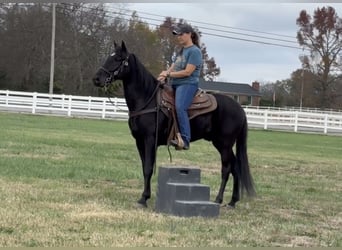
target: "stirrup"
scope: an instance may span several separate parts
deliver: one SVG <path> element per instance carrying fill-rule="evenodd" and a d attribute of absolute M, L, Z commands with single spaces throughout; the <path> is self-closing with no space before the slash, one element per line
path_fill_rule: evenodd
<path fill-rule="evenodd" d="M 176 138 L 171 140 L 170 139 L 170 144 L 175 147 L 176 150 L 182 150 L 184 147 L 184 142 L 180 134 L 181 133 L 176 133 Z"/>

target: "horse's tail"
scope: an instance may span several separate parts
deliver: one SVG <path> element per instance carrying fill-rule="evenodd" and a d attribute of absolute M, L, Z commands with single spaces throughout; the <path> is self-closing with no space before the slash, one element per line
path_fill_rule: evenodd
<path fill-rule="evenodd" d="M 245 117 L 243 126 L 238 136 L 236 143 L 236 151 L 237 165 L 238 165 L 237 169 L 239 178 L 241 182 L 240 187 L 240 191 L 242 195 L 244 190 L 246 191 L 248 196 L 255 196 L 256 192 L 254 186 L 254 182 L 250 172 L 250 170 L 247 152 L 247 139 L 248 129 L 247 118 Z"/>

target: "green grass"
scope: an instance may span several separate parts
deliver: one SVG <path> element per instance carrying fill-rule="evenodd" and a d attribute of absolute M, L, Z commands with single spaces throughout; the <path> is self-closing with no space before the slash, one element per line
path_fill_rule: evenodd
<path fill-rule="evenodd" d="M 140 160 L 126 122 L 0 113 L 0 246 L 6 247 L 21 246 L 25 247 L 70 246 L 186 246 L 196 247 L 217 246 L 341 246 L 342 208 L 341 195 L 342 137 L 250 130 L 248 142 L 249 158 L 252 172 L 256 185 L 258 197 L 252 200 L 245 199 L 238 203 L 235 211 L 221 207 L 219 217 L 214 219 L 198 218 L 183 218 L 156 213 L 154 207 L 157 175 L 152 176 L 152 195 L 148 209 L 137 209 L 134 204 L 142 192 L 143 182 Z M 191 151 L 179 152 L 172 150 L 173 162 L 169 162 L 167 147 L 159 147 L 157 165 L 196 165 L 202 169 L 202 183 L 210 185 L 213 200 L 219 188 L 220 163 L 218 154 L 210 143 L 202 140 L 191 144 Z M 231 193 L 231 180 L 225 193 L 225 203 L 229 202 Z"/>

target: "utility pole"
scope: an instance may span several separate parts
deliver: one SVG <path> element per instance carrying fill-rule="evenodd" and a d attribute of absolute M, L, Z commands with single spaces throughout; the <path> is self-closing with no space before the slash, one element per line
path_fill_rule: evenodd
<path fill-rule="evenodd" d="M 50 73 L 50 77 L 49 90 L 50 98 L 52 98 L 53 91 L 54 75 L 54 68 L 55 50 L 55 36 L 56 18 L 56 3 L 52 3 L 52 29 L 51 48 L 51 58 Z"/>
<path fill-rule="evenodd" d="M 301 76 L 302 80 L 301 86 L 300 99 L 300 111 L 302 111 L 303 98 L 304 84 L 304 75 L 305 65 L 305 61 L 304 46 L 303 49 L 302 64 L 302 72 Z"/>
<path fill-rule="evenodd" d="M 302 69 L 302 75 L 301 73 L 302 77 L 301 89 L 300 102 L 300 111 L 302 110 L 303 98 L 304 83 L 304 66 Z"/>

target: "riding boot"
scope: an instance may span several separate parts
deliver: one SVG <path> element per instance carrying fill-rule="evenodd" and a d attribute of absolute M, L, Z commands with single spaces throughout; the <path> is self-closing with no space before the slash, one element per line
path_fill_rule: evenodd
<path fill-rule="evenodd" d="M 185 142 L 180 134 L 181 133 L 176 133 L 176 138 L 171 140 L 170 139 L 170 144 L 175 147 L 176 150 L 188 150 L 189 148 L 189 143 L 187 143 Z"/>

